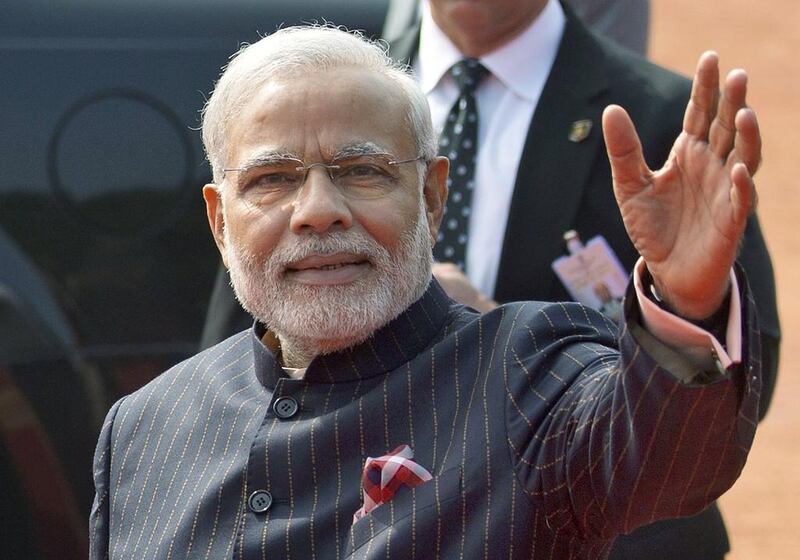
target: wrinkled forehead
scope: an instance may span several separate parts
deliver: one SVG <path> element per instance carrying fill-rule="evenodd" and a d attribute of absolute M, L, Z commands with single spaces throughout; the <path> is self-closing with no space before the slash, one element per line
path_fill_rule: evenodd
<path fill-rule="evenodd" d="M 309 161 L 330 160 L 343 150 L 358 149 L 369 149 L 405 158 L 416 156 L 416 143 L 410 123 L 408 101 L 397 84 L 381 74 L 353 67 L 346 67 L 307 73 L 297 72 L 268 81 L 247 100 L 228 128 L 228 165 L 238 165 L 257 152 L 285 153 Z"/>

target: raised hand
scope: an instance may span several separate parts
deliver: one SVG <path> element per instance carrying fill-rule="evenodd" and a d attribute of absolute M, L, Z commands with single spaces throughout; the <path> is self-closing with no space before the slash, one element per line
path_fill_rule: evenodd
<path fill-rule="evenodd" d="M 612 169 L 615 195 L 629 236 L 646 263 L 657 289 L 669 307 L 687 319 L 704 319 L 718 309 L 729 289 L 729 271 L 735 259 L 748 217 L 755 203 L 756 195 L 752 177 L 760 162 L 761 141 L 755 113 L 746 106 L 747 75 L 741 70 L 730 71 L 720 95 L 718 59 L 715 53 L 705 52 L 699 60 L 681 134 L 676 140 L 669 158 L 661 170 L 653 171 L 646 166 L 639 140 L 630 118 L 620 106 L 608 106 L 603 115 L 603 130 Z"/>

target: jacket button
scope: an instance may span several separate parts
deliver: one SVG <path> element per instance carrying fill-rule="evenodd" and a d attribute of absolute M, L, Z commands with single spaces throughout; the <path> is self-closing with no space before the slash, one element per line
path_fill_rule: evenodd
<path fill-rule="evenodd" d="M 256 490 L 248 497 L 248 505 L 250 510 L 255 513 L 262 513 L 267 511 L 272 506 L 273 499 L 270 493 L 264 490 Z"/>
<path fill-rule="evenodd" d="M 299 410 L 299 406 L 296 400 L 291 397 L 279 397 L 273 404 L 273 410 L 276 416 L 281 419 L 288 419 L 296 415 Z"/>

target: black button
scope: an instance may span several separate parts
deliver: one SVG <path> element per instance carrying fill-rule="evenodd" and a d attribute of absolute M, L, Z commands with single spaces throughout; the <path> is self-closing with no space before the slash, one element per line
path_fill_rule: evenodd
<path fill-rule="evenodd" d="M 288 419 L 298 413 L 299 406 L 296 400 L 291 397 L 281 397 L 276 400 L 273 405 L 273 410 L 277 417 L 283 419 Z"/>
<path fill-rule="evenodd" d="M 248 500 L 248 504 L 251 511 L 255 513 L 262 513 L 267 511 L 272 506 L 273 499 L 270 493 L 264 490 L 257 490 L 251 494 Z"/>

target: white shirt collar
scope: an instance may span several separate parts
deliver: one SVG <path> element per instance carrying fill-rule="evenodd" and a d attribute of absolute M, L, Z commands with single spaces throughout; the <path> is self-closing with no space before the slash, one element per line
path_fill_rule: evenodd
<path fill-rule="evenodd" d="M 306 373 L 307 368 L 295 368 L 283 366 L 282 368 L 287 375 L 292 379 L 303 379 Z"/>
<path fill-rule="evenodd" d="M 537 82 L 537 76 L 548 73 L 561 39 L 565 23 L 565 16 L 560 3 L 555 0 L 550 0 L 541 13 L 524 31 L 508 43 L 480 58 L 483 65 L 510 90 L 521 97 L 534 102 L 538 99 L 538 94 L 532 94 Z M 463 58 L 458 49 L 435 23 L 430 13 L 430 9 L 426 1 L 423 10 L 420 34 L 419 56 L 415 63 L 421 88 L 426 95 L 435 88 L 451 66 Z"/>

